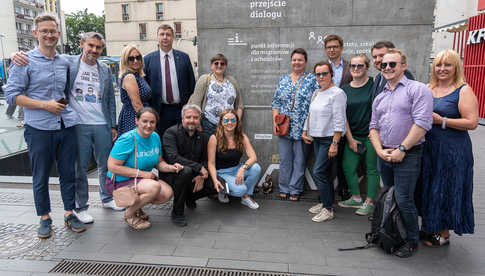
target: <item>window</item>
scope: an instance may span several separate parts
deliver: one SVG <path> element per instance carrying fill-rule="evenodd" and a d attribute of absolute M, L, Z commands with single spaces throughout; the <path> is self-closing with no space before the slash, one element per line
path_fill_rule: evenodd
<path fill-rule="evenodd" d="M 129 20 L 128 5 L 129 4 L 122 4 L 122 19 L 123 21 L 127 21 Z"/>
<path fill-rule="evenodd" d="M 157 3 L 155 4 L 156 6 L 156 20 L 162 20 L 163 18 L 163 4 L 161 3 Z"/>
<path fill-rule="evenodd" d="M 18 22 L 16 22 L 16 27 L 17 31 L 21 31 L 22 29 L 22 23 Z"/>
<path fill-rule="evenodd" d="M 33 16 L 34 18 L 37 17 L 38 14 L 37 11 L 33 11 Z"/>
<path fill-rule="evenodd" d="M 147 36 L 146 23 L 141 23 L 140 22 L 139 27 L 140 40 L 146 40 Z"/>
<path fill-rule="evenodd" d="M 26 31 L 30 32 L 31 30 L 32 32 L 32 25 L 28 24 L 26 24 Z"/>
<path fill-rule="evenodd" d="M 24 10 L 24 15 L 30 16 L 30 10 L 26 8 Z"/>
<path fill-rule="evenodd" d="M 180 22 L 176 22 L 174 23 L 175 27 L 175 38 L 182 38 L 182 23 Z"/>
<path fill-rule="evenodd" d="M 15 10 L 16 13 L 21 14 L 22 14 L 22 9 L 18 7 L 16 7 Z"/>

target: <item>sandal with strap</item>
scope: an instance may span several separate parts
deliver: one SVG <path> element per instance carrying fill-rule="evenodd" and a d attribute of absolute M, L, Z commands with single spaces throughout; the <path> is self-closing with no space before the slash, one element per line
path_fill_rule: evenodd
<path fill-rule="evenodd" d="M 449 237 L 443 237 L 439 234 L 431 234 L 433 235 L 429 235 L 427 239 L 423 241 L 424 245 L 428 246 L 429 247 L 441 247 L 446 246 L 450 244 Z"/>
<path fill-rule="evenodd" d="M 131 227 L 136 230 L 142 230 L 147 229 L 151 227 L 151 223 L 148 221 L 147 221 L 135 216 L 131 217 L 125 217 L 124 219 L 127 224 Z"/>
<path fill-rule="evenodd" d="M 287 200 L 288 198 L 288 194 L 286 193 L 279 193 L 280 200 Z"/>
<path fill-rule="evenodd" d="M 263 184 L 263 193 L 268 194 L 272 192 L 273 190 L 273 184 L 272 179 L 270 175 L 267 175 Z"/>
<path fill-rule="evenodd" d="M 289 201 L 299 201 L 300 199 L 300 195 L 296 194 L 292 195 L 289 196 Z"/>
<path fill-rule="evenodd" d="M 149 215 L 146 213 L 140 208 L 141 209 L 139 209 L 135 212 L 135 216 L 143 220 L 148 221 L 149 219 Z"/>

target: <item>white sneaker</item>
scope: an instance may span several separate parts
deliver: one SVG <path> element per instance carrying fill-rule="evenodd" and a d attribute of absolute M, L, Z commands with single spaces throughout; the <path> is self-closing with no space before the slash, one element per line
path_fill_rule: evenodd
<path fill-rule="evenodd" d="M 259 208 L 259 204 L 254 201 L 251 197 L 247 196 L 249 197 L 242 197 L 241 200 L 241 204 L 242 204 L 252 209 L 257 209 Z"/>
<path fill-rule="evenodd" d="M 334 214 L 334 210 L 330 211 L 328 209 L 324 208 L 322 208 L 321 212 L 316 215 L 312 218 L 312 221 L 317 222 L 321 222 L 330 220 L 335 218 Z"/>
<path fill-rule="evenodd" d="M 78 211 L 80 212 L 73 211 L 73 212 L 75 215 L 82 223 L 87 224 L 92 223 L 94 222 L 94 218 L 90 215 L 88 214 L 87 210 L 83 210 L 85 211 Z"/>
<path fill-rule="evenodd" d="M 230 202 L 228 195 L 224 192 L 222 191 L 218 193 L 218 198 L 219 202 L 224 203 L 229 203 L 229 200 Z"/>
<path fill-rule="evenodd" d="M 323 205 L 324 204 L 321 203 L 317 204 L 308 209 L 309 212 L 313 214 L 317 214 L 320 213 L 323 207 Z"/>
<path fill-rule="evenodd" d="M 116 211 L 122 211 L 126 209 L 124 207 L 120 207 L 116 206 L 115 202 L 113 201 L 115 200 L 111 200 L 111 201 L 104 203 L 102 203 L 103 208 L 108 208 L 112 209 Z"/>

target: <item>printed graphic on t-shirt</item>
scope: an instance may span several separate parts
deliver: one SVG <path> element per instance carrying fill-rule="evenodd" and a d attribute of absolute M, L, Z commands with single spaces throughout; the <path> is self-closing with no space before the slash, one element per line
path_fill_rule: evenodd
<path fill-rule="evenodd" d="M 95 96 L 93 87 L 89 86 L 88 87 L 87 94 L 85 96 L 85 101 L 88 102 L 92 103 L 96 103 L 96 94 Z"/>
<path fill-rule="evenodd" d="M 83 98 L 83 90 L 79 88 L 76 88 L 75 91 L 75 98 L 77 101 L 81 101 L 85 100 Z"/>

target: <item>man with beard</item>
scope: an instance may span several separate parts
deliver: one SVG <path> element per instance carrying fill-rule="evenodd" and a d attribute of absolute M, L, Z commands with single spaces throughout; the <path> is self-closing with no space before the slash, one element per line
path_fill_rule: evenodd
<path fill-rule="evenodd" d="M 207 167 L 207 151 L 208 137 L 200 133 L 197 129 L 200 124 L 201 109 L 196 105 L 188 104 L 182 107 L 181 113 L 182 119 L 182 123 L 168 128 L 163 136 L 163 144 L 164 156 L 167 163 L 171 164 L 178 163 L 184 166 L 184 169 L 177 174 L 173 173 L 163 173 L 160 177 L 172 186 L 174 193 L 173 208 L 171 216 L 174 224 L 182 227 L 187 225 L 184 213 L 184 205 L 191 209 L 196 208 L 196 200 L 211 194 L 216 194 L 212 181 L 208 174 Z M 223 179 L 219 177 L 219 181 L 225 183 Z"/>

